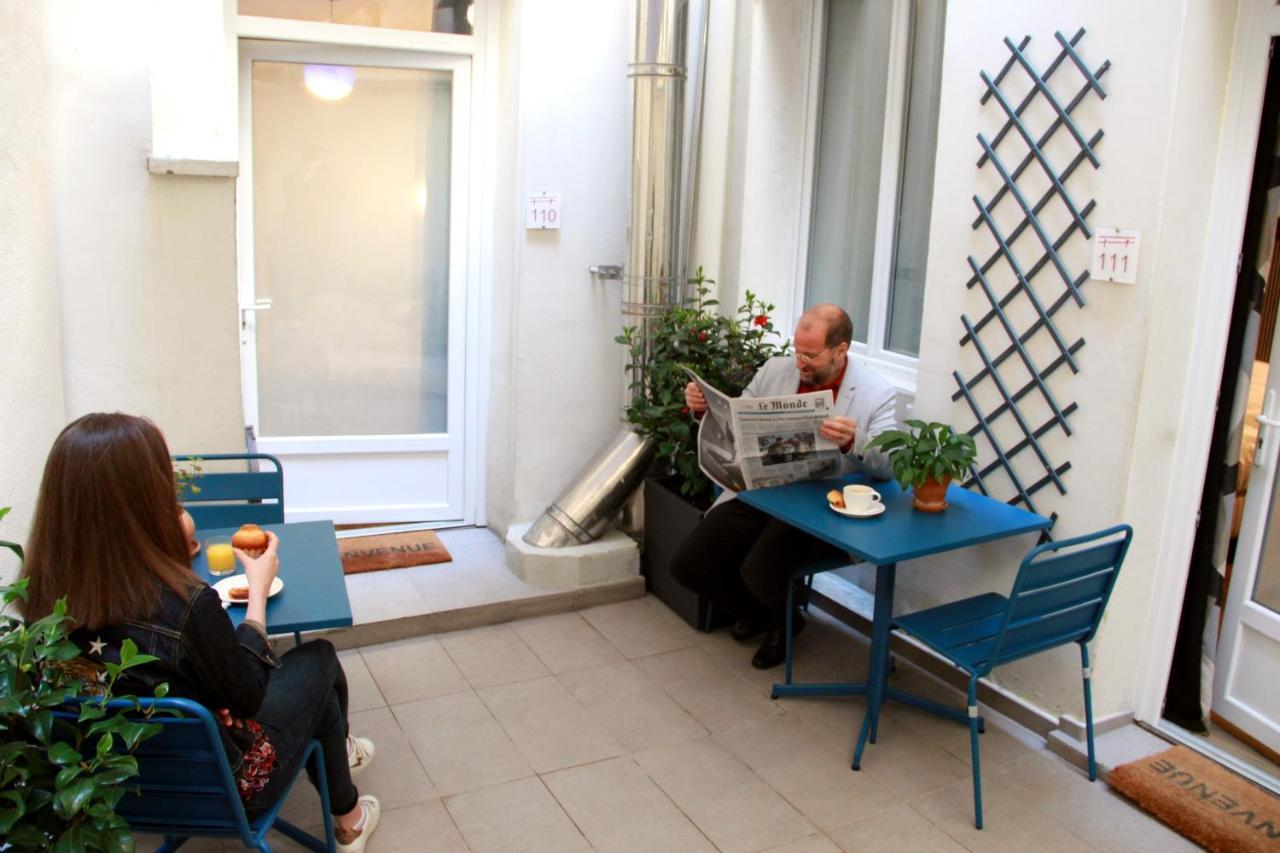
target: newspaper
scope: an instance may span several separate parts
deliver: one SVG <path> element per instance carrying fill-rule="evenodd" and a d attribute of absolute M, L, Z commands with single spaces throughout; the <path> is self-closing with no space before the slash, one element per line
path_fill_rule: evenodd
<path fill-rule="evenodd" d="M 701 389 L 709 405 L 698 430 L 698 456 L 701 469 L 718 485 L 733 492 L 832 476 L 840 472 L 841 456 L 838 446 L 820 434 L 821 423 L 835 414 L 833 396 L 827 391 L 763 398 L 731 398 L 709 384 L 690 369 L 684 368 Z"/>

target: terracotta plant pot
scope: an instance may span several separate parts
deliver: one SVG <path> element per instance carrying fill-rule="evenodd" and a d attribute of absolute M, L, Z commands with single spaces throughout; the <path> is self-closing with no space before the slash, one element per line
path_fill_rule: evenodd
<path fill-rule="evenodd" d="M 948 504 L 945 498 L 948 486 L 952 478 L 948 476 L 940 480 L 930 478 L 913 489 L 913 507 L 919 511 L 928 512 L 940 512 L 946 509 Z"/>

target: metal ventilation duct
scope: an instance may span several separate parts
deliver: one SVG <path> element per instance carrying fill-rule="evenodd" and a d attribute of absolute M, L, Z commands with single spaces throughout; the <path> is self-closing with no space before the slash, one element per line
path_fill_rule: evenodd
<path fill-rule="evenodd" d="M 683 177 L 684 126 L 689 0 L 637 0 L 634 54 L 628 73 L 634 85 L 631 202 L 627 261 L 623 272 L 623 324 L 637 326 L 648 341 L 652 319 L 685 297 L 687 273 L 681 266 L 681 187 Z M 523 536 L 525 543 L 540 547 L 561 547 L 588 543 L 598 538 L 645 477 L 654 455 L 653 443 L 625 429 L 573 480 Z M 632 377 L 644 374 L 644 358 L 629 367 Z"/>

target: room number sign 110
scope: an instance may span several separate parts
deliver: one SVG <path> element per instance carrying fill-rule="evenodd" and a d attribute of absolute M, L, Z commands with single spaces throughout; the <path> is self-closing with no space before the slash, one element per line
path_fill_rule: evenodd
<path fill-rule="evenodd" d="M 526 230 L 537 230 L 560 229 L 562 220 L 561 211 L 561 197 L 560 193 L 539 192 L 528 194 L 526 210 Z"/>

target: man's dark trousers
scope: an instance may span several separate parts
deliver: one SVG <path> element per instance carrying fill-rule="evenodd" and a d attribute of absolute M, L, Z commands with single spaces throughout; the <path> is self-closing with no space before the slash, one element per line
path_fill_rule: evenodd
<path fill-rule="evenodd" d="M 781 624 L 785 620 L 787 587 L 795 576 L 805 574 L 817 567 L 827 568 L 849 562 L 844 552 L 736 499 L 732 499 L 710 509 L 700 523 L 679 546 L 672 560 L 672 574 L 683 585 L 729 611 L 739 620 L 762 626 Z"/>

